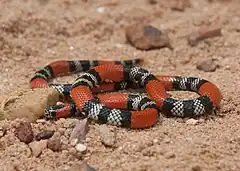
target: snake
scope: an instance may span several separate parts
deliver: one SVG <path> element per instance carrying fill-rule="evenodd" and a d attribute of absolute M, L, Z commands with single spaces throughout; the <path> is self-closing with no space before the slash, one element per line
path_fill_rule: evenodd
<path fill-rule="evenodd" d="M 136 65 L 143 62 L 143 59 L 137 58 L 137 59 L 117 61 L 99 60 L 61 60 L 50 63 L 42 69 L 36 71 L 30 82 L 32 88 L 53 88 L 58 91 L 60 95 L 67 99 L 71 99 L 71 102 L 51 107 L 45 110 L 45 117 L 49 119 L 55 118 L 66 117 L 73 115 L 77 113 L 81 113 L 85 116 L 99 122 L 127 128 L 146 128 L 155 125 L 159 119 L 159 111 L 169 116 L 186 117 L 199 116 L 210 112 L 218 107 L 222 98 L 221 92 L 216 85 L 207 80 L 201 78 L 195 77 L 171 76 L 167 75 L 155 76 L 152 72 Z M 180 100 L 169 97 L 166 91 L 175 91 L 173 90 L 184 91 L 193 91 L 201 96 L 194 99 L 186 100 Z M 71 84 L 49 84 L 48 81 L 58 76 L 61 76 L 81 72 L 76 80 Z M 115 91 L 129 89 L 143 88 L 147 95 L 119 92 L 109 93 Z"/>

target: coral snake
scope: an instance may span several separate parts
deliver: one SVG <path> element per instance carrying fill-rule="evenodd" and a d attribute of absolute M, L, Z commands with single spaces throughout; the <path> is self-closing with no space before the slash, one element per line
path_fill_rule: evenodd
<path fill-rule="evenodd" d="M 31 88 L 46 88 L 51 87 L 58 91 L 65 100 L 70 98 L 70 102 L 50 107 L 45 110 L 45 117 L 50 119 L 70 116 L 80 112 L 89 118 L 100 122 L 128 128 L 144 128 L 152 126 L 159 120 L 159 112 L 172 116 L 184 117 L 197 116 L 207 113 L 218 107 L 222 98 L 221 92 L 216 85 L 206 80 L 195 77 L 167 76 L 156 76 L 147 70 L 135 65 L 142 62 L 142 59 L 135 59 L 131 60 L 116 61 L 98 60 L 91 61 L 85 60 L 61 60 L 50 63 L 42 69 L 37 71 L 31 81 Z M 192 91 L 201 95 L 197 98 L 189 100 L 178 100 L 167 96 L 167 91 L 174 91 L 172 90 L 185 91 Z M 81 72 L 78 78 L 71 84 L 48 84 L 49 80 L 59 76 L 61 76 Z M 129 88 L 142 88 L 146 91 L 147 95 L 119 92 L 109 93 L 113 91 L 124 90 Z"/>

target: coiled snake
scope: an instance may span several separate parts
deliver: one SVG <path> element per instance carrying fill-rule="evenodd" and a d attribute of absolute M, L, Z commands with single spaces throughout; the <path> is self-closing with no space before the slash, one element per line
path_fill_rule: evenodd
<path fill-rule="evenodd" d="M 45 117 L 50 119 L 52 118 L 67 117 L 80 112 L 89 118 L 100 122 L 128 128 L 144 128 L 152 126 L 159 120 L 159 112 L 169 115 L 181 117 L 198 116 L 210 112 L 219 106 L 222 96 L 220 91 L 216 85 L 206 80 L 195 77 L 167 76 L 156 76 L 147 70 L 136 65 L 142 62 L 142 59 L 132 59 L 134 60 L 112 61 L 96 60 L 92 61 L 84 60 L 78 60 L 74 61 L 62 60 L 51 63 L 35 73 L 34 77 L 30 81 L 32 88 L 44 88 L 51 87 L 55 89 L 66 99 L 71 99 L 72 101 L 63 105 L 56 105 L 45 110 Z M 189 100 L 178 100 L 167 96 L 167 91 L 174 91 L 172 90 L 191 91 L 195 92 L 200 95 L 198 98 Z M 78 78 L 71 84 L 49 84 L 48 81 L 56 77 L 70 74 L 78 72 L 82 72 Z M 103 94 L 99 92 L 109 92 L 127 89 L 130 88 L 144 88 L 148 95 L 142 95 L 130 93 L 124 93 L 120 92 Z"/>

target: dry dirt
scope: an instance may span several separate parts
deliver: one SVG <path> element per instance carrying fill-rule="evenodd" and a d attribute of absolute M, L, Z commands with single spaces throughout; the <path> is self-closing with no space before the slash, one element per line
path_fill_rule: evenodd
<path fill-rule="evenodd" d="M 162 116 L 158 124 L 151 128 L 142 130 L 131 130 L 109 126 L 116 134 L 116 142 L 114 147 L 105 147 L 101 142 L 99 136 L 99 124 L 92 122 L 87 135 L 87 153 L 80 157 L 72 154 L 74 150 L 63 149 L 59 152 L 54 152 L 46 148 L 39 157 L 33 157 L 27 144 L 20 141 L 14 134 L 14 126 L 17 121 L 2 120 L 0 126 L 7 129 L 6 135 L 0 137 L 0 170 L 9 171 L 15 170 L 24 171 L 63 170 L 85 160 L 94 168 L 101 171 L 124 170 L 145 171 L 240 171 L 240 112 L 239 108 L 240 102 L 239 96 L 240 70 L 240 0 L 226 1 L 213 1 L 209 2 L 205 0 L 197 1 L 191 0 L 191 7 L 187 7 L 184 12 L 172 10 L 169 4 L 172 0 L 137 0 L 133 1 L 123 0 L 42 0 L 20 0 L 16 1 L 0 0 L 0 26 L 0 89 L 1 99 L 7 97 L 10 92 L 19 88 L 29 88 L 29 81 L 34 72 L 54 60 L 63 59 L 126 59 L 140 57 L 145 59 L 143 66 L 157 75 L 163 74 L 174 75 L 195 76 L 205 78 L 216 84 L 221 89 L 223 96 L 221 107 L 217 114 L 200 118 L 198 124 L 192 125 L 186 124 L 185 119 L 169 118 Z M 147 22 L 160 29 L 168 32 L 174 51 L 166 48 L 144 51 L 138 50 L 127 43 L 125 37 L 125 28 L 130 24 L 138 21 Z M 222 28 L 222 36 L 204 40 L 194 47 L 188 45 L 185 36 L 201 25 L 215 25 L 219 24 Z M 61 131 L 62 144 L 66 146 L 67 138 L 71 132 L 74 119 L 61 119 L 55 122 L 45 121 L 32 124 L 34 132 L 46 129 Z M 214 59 L 220 65 L 215 72 L 206 72 L 196 69 L 197 63 L 209 59 Z M 176 98 L 193 98 L 195 94 L 170 92 Z M 76 75 L 55 79 L 54 82 L 70 82 L 74 80 Z"/>

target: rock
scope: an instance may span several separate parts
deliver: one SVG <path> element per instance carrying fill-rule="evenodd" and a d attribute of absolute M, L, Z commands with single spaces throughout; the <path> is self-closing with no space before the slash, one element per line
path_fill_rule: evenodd
<path fill-rule="evenodd" d="M 65 119 L 63 123 L 63 127 L 66 128 L 72 128 L 76 125 L 75 121 L 76 122 L 75 120 L 77 119 L 73 119 L 69 118 L 67 119 Z"/>
<path fill-rule="evenodd" d="M 126 35 L 125 33 L 126 38 L 130 44 L 139 49 L 143 50 L 147 50 L 166 47 L 172 49 L 169 38 L 167 34 L 150 25 L 135 24 L 126 28 Z"/>
<path fill-rule="evenodd" d="M 180 11 L 184 11 L 186 9 L 184 8 L 191 7 L 191 5 L 189 1 L 190 0 L 173 0 L 175 1 L 171 1 L 172 3 L 170 7 L 172 10 Z"/>
<path fill-rule="evenodd" d="M 200 166 L 197 165 L 192 167 L 192 171 L 201 171 L 202 170 Z"/>
<path fill-rule="evenodd" d="M 35 136 L 36 140 L 39 140 L 37 141 L 44 139 L 48 139 L 52 137 L 54 133 L 55 132 L 50 130 L 46 130 L 44 131 L 43 131 L 39 133 Z"/>
<path fill-rule="evenodd" d="M 46 120 L 44 119 L 38 119 L 37 118 L 36 123 L 41 123 L 42 124 L 46 123 Z"/>
<path fill-rule="evenodd" d="M 29 146 L 32 152 L 33 156 L 37 157 L 41 154 L 43 150 L 47 148 L 47 144 L 48 140 L 42 140 L 38 141 L 35 141 L 29 144 Z"/>
<path fill-rule="evenodd" d="M 203 27 L 198 30 L 191 33 L 187 36 L 188 40 L 188 44 L 192 46 L 196 46 L 200 40 L 202 40 L 213 37 L 222 36 L 221 29 L 221 28 L 216 26 L 214 27 Z"/>
<path fill-rule="evenodd" d="M 105 7 L 98 7 L 97 10 L 98 13 L 104 13 L 105 11 Z"/>
<path fill-rule="evenodd" d="M 69 140 L 71 145 L 74 146 L 78 143 L 80 142 L 84 142 L 86 138 L 86 135 L 88 131 L 88 119 L 86 118 L 82 120 L 83 121 L 78 120 L 77 119 L 76 124 L 70 136 L 70 139 Z"/>
<path fill-rule="evenodd" d="M 167 159 L 174 158 L 177 156 L 172 152 L 169 152 L 165 154 L 165 156 Z"/>
<path fill-rule="evenodd" d="M 66 130 L 65 128 L 59 128 L 58 131 L 61 135 L 65 135 L 64 134 Z"/>
<path fill-rule="evenodd" d="M 157 4 L 157 0 L 148 0 L 148 3 L 152 5 L 153 5 Z"/>
<path fill-rule="evenodd" d="M 153 141 L 153 144 L 158 144 L 159 141 L 156 137 Z"/>
<path fill-rule="evenodd" d="M 68 150 L 68 152 L 72 155 L 76 155 L 77 153 L 77 152 L 76 148 L 72 147 L 71 146 Z"/>
<path fill-rule="evenodd" d="M 164 140 L 163 138 L 163 143 L 170 144 L 168 143 L 172 143 L 172 142 L 170 138 L 165 138 Z"/>
<path fill-rule="evenodd" d="M 86 162 L 84 162 L 80 164 L 76 164 L 71 167 L 72 168 L 67 169 L 67 171 L 96 171 L 93 167 L 89 166 Z"/>
<path fill-rule="evenodd" d="M 56 152 L 61 150 L 61 141 L 59 137 L 53 137 L 49 139 L 47 143 L 47 147 L 53 151 Z"/>
<path fill-rule="evenodd" d="M 77 142 L 78 144 L 78 139 L 76 138 L 71 140 L 70 141 L 70 145 L 72 146 L 76 146 Z"/>
<path fill-rule="evenodd" d="M 7 131 L 4 127 L 0 127 L 0 138 L 4 136 L 5 135 Z"/>
<path fill-rule="evenodd" d="M 214 62 L 215 61 L 211 59 L 209 60 L 208 60 L 198 63 L 196 67 L 199 71 L 200 70 L 207 72 L 212 72 L 216 71 L 216 69 L 220 66 Z"/>
<path fill-rule="evenodd" d="M 101 125 L 99 128 L 99 132 L 102 143 L 106 146 L 111 147 L 115 144 L 115 133 L 110 130 L 106 125 Z"/>
<path fill-rule="evenodd" d="M 16 128 L 16 132 L 15 133 L 21 142 L 23 142 L 27 144 L 31 142 L 33 140 L 34 136 L 31 125 L 29 122 L 20 122 L 19 126 Z"/>
<path fill-rule="evenodd" d="M 1 107 L 0 111 L 2 111 L 0 117 L 1 115 L 0 119 L 6 119 L 13 120 L 17 118 L 24 118 L 28 120 L 30 122 L 34 122 L 38 119 L 44 116 L 44 110 L 49 107 L 55 105 L 58 100 L 59 102 L 59 94 L 56 90 L 49 88 L 39 88 L 35 89 L 17 90 L 16 92 L 12 92 L 14 95 L 7 98 L 2 101 Z"/>
<path fill-rule="evenodd" d="M 201 118 L 197 121 L 200 123 L 204 123 L 205 121 L 205 120 Z"/>
<path fill-rule="evenodd" d="M 77 152 L 82 153 L 86 152 L 87 148 L 86 145 L 79 143 L 75 146 L 75 147 L 77 151 Z"/>
<path fill-rule="evenodd" d="M 192 119 L 188 119 L 186 122 L 187 125 L 196 125 L 198 122 L 198 120 L 194 119 L 190 118 Z"/>

